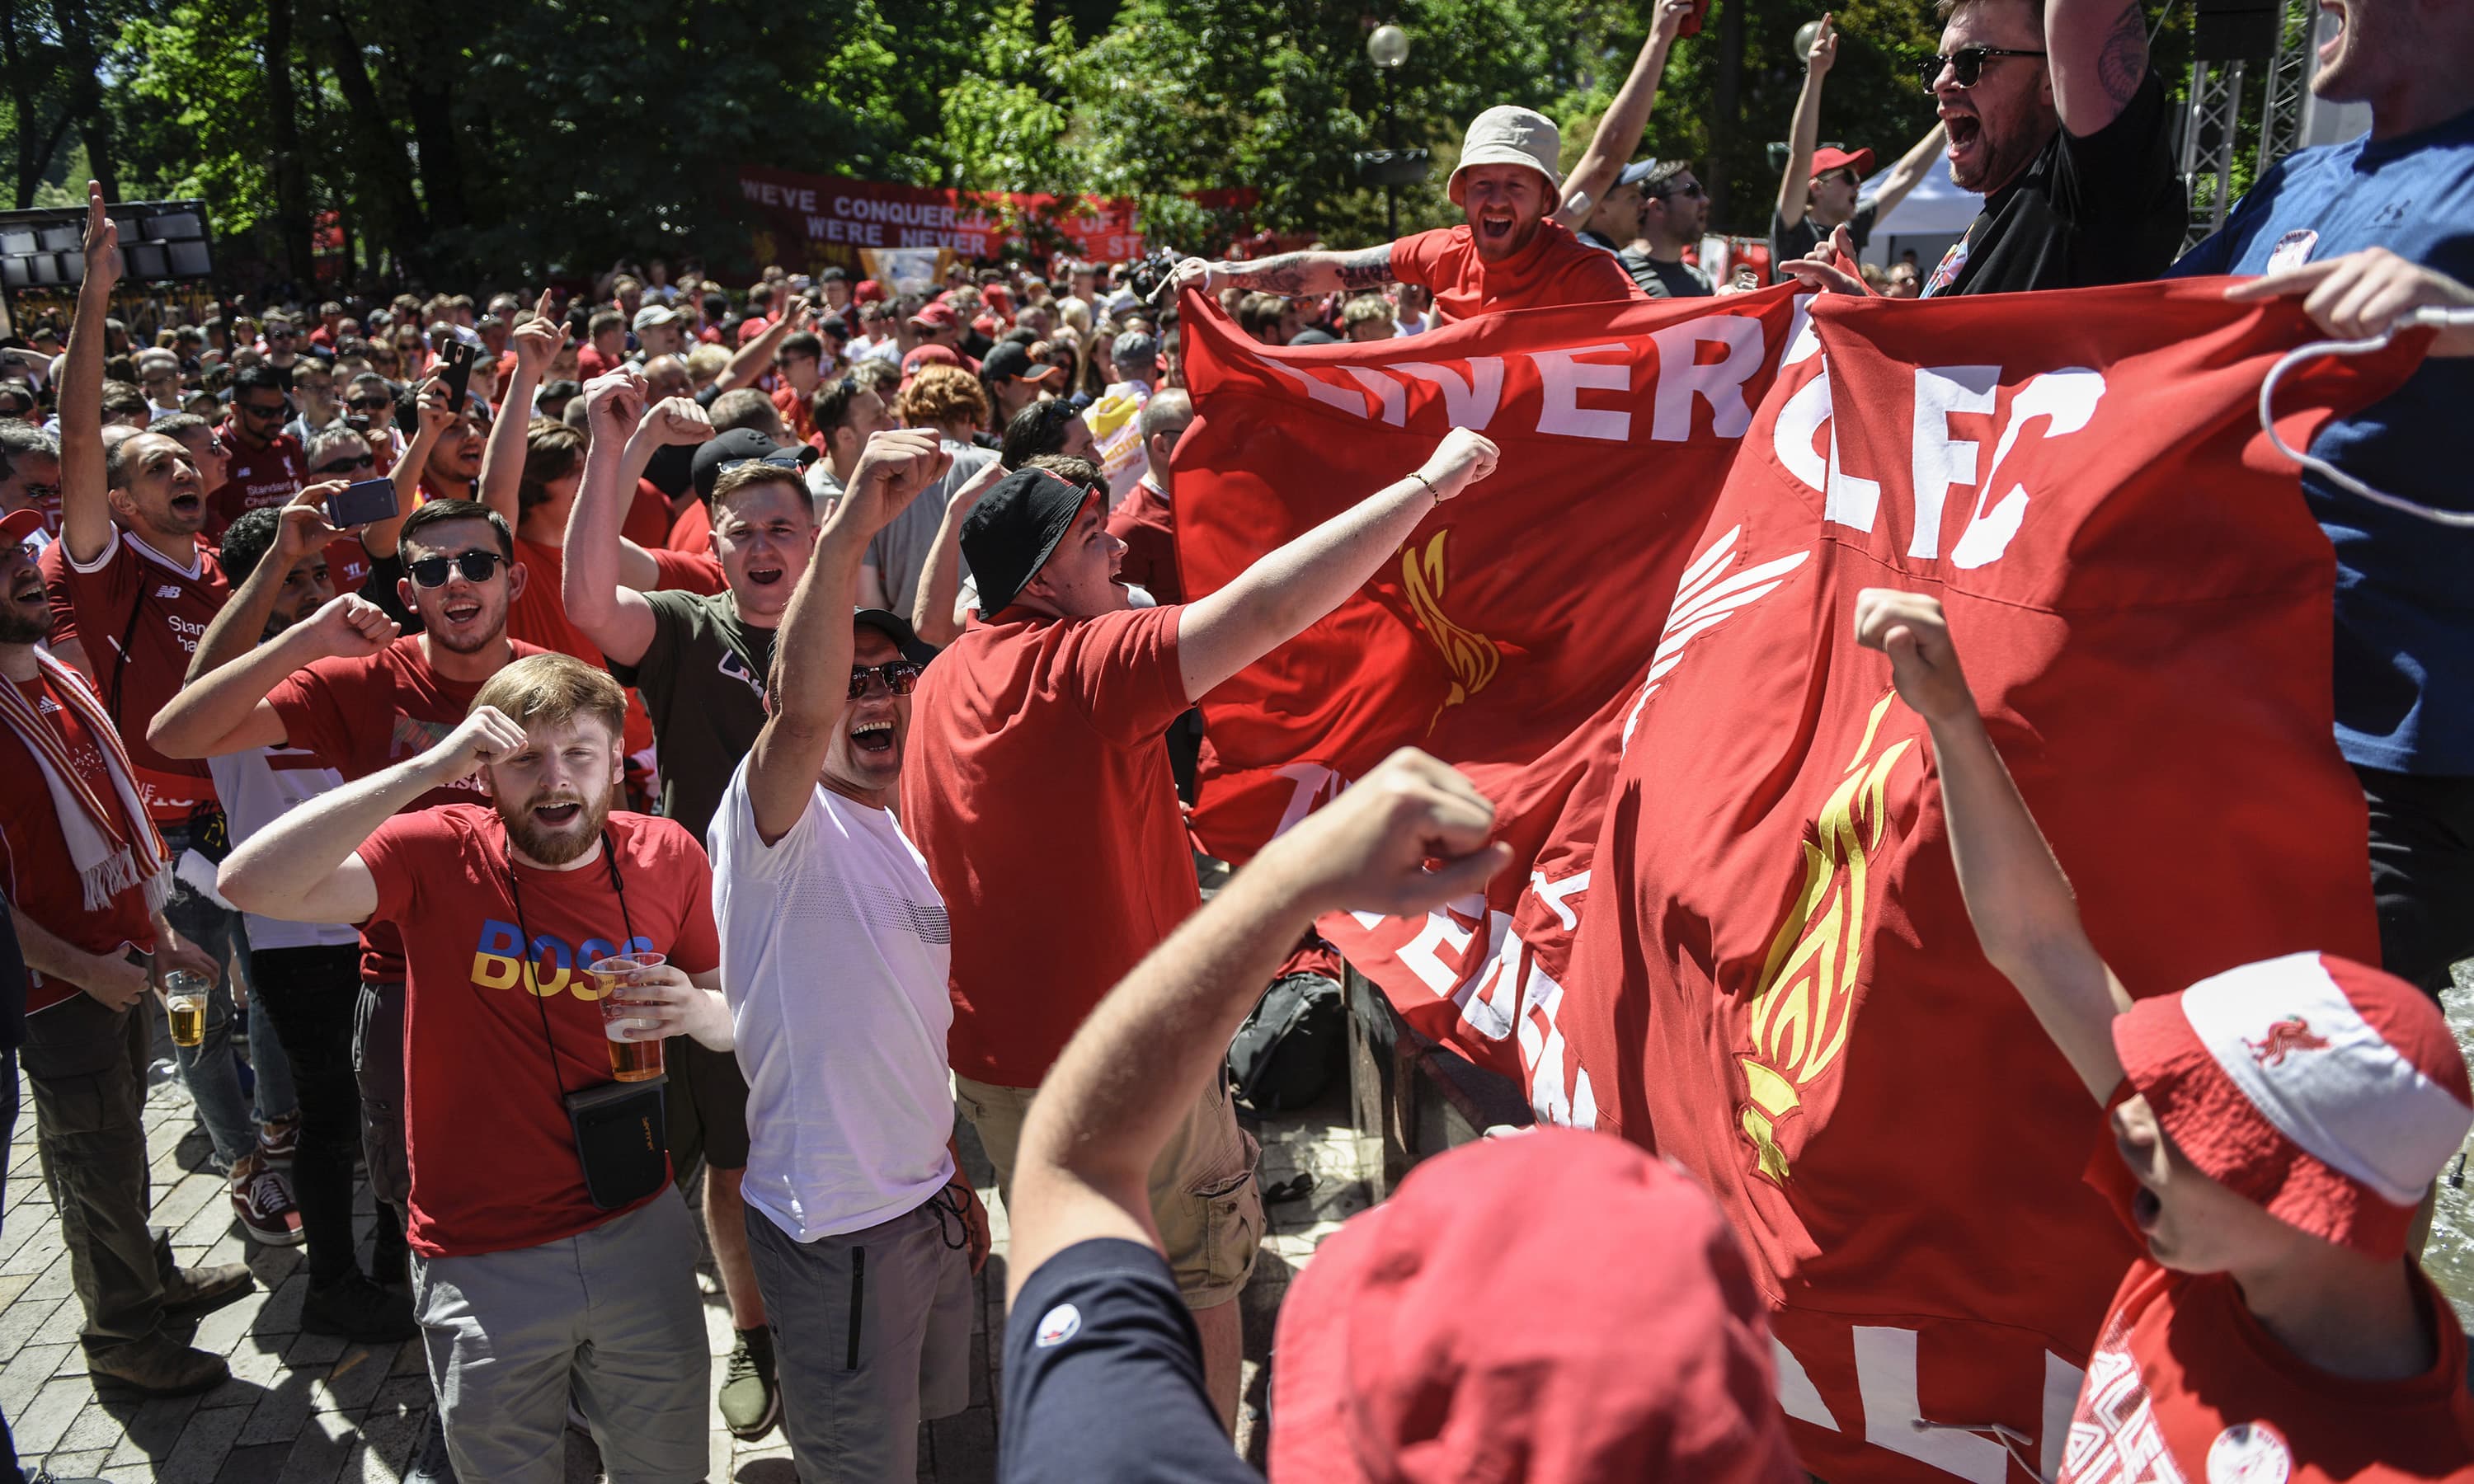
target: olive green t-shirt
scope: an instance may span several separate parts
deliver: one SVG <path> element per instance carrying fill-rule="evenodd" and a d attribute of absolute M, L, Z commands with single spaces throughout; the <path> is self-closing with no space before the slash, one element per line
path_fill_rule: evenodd
<path fill-rule="evenodd" d="M 775 631 L 741 622 L 732 596 L 666 589 L 642 593 L 653 612 L 655 636 L 636 665 L 610 664 L 613 676 L 641 692 L 655 731 L 663 814 L 684 826 L 701 841 L 739 764 L 751 748 L 765 720 L 764 686 L 773 655 Z"/>

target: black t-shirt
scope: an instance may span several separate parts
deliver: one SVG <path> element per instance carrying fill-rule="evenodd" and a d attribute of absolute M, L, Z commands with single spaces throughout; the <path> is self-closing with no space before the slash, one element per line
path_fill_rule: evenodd
<path fill-rule="evenodd" d="M 1659 275 L 1650 266 L 1652 261 L 1646 255 L 1619 246 L 1611 239 L 1591 230 L 1582 229 L 1574 234 L 1583 243 L 1613 255 L 1618 263 L 1648 295 L 1653 298 L 1671 297 Z M 1705 285 L 1701 292 L 1710 292 Z"/>
<path fill-rule="evenodd" d="M 1711 296 L 1715 292 L 1710 280 L 1700 269 L 1680 260 L 1670 263 L 1658 260 L 1644 253 L 1628 249 L 1617 253 L 1618 260 L 1652 299 Z"/>
<path fill-rule="evenodd" d="M 1982 211 L 1926 281 L 1925 295 L 1973 294 L 2105 285 L 2155 279 L 2174 260 L 2186 229 L 2186 196 L 2175 173 L 2162 82 L 2151 69 L 2137 92 L 2111 125 L 2082 139 L 2060 129 L 2022 177 L 1986 198 Z"/>
<path fill-rule="evenodd" d="M 1015 1299 L 1005 1336 L 998 1476 L 1002 1484 L 1261 1484 L 1261 1476 L 1235 1455 L 1205 1392 L 1199 1335 L 1163 1257 L 1149 1246 L 1120 1239 L 1092 1239 L 1067 1247 L 1037 1268 Z"/>
<path fill-rule="evenodd" d="M 1786 227 L 1774 207 L 1769 238 L 1773 267 L 1773 282 L 1784 282 L 1788 276 L 1782 266 L 1787 261 L 1807 257 L 1826 235 L 1807 210 L 1794 227 Z M 1846 224 L 1856 248 L 1860 254 L 1867 245 L 1879 213 L 1878 200 L 1860 199 L 1856 212 Z"/>
<path fill-rule="evenodd" d="M 740 763 L 765 723 L 764 687 L 773 657 L 775 631 L 742 622 L 730 593 L 704 594 L 666 588 L 642 594 L 654 617 L 654 636 L 637 664 L 608 666 L 619 683 L 639 688 L 654 729 L 660 764 L 663 815 L 683 825 L 701 842 Z"/>

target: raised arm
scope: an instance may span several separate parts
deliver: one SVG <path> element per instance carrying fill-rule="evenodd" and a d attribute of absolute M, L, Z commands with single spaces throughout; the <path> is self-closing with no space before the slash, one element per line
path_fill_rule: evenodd
<path fill-rule="evenodd" d="M 2114 1017 L 2129 1008 L 2129 997 L 2084 931 L 2070 885 L 1987 733 L 1957 659 L 1939 602 L 1918 594 L 1873 587 L 1858 593 L 1856 618 L 1857 641 L 1890 656 L 1898 694 L 1930 728 L 1952 852 L 1966 906 L 1987 957 L 2015 986 L 2097 1100 L 2107 1100 L 2123 1076 L 2109 1032 Z"/>
<path fill-rule="evenodd" d="M 1781 227 L 1791 228 L 1804 220 L 1809 194 L 1811 158 L 1817 143 L 1820 107 L 1826 75 L 1833 63 L 1838 40 L 1831 15 L 1825 12 L 1807 57 L 1807 67 L 1791 126 L 1788 156 L 1775 203 Z"/>
<path fill-rule="evenodd" d="M 1946 125 L 1937 123 L 1892 166 L 1874 195 L 1877 221 L 1889 215 L 1904 198 L 1923 181 L 1929 173 L 1934 160 L 1943 151 L 1946 141 Z"/>
<path fill-rule="evenodd" d="M 1181 609 L 1178 624 L 1178 655 L 1188 699 L 1199 702 L 1208 691 L 1333 610 L 1387 561 L 1432 508 L 1493 472 L 1498 453 L 1493 443 L 1467 429 L 1451 430 L 1419 471 L 1390 486 L 1259 559 L 1225 587 Z"/>
<path fill-rule="evenodd" d="M 367 919 L 378 906 L 375 879 L 355 851 L 381 824 L 429 791 L 466 778 L 491 760 L 523 747 L 523 729 L 494 707 L 482 706 L 468 716 L 447 738 L 418 756 L 331 791 L 283 814 L 235 850 L 220 867 L 217 891 L 238 909 L 287 922 L 355 922 Z"/>
<path fill-rule="evenodd" d="M 110 296 L 123 271 L 115 223 L 105 213 L 101 184 L 90 180 L 84 246 L 84 270 L 58 390 L 62 511 L 61 538 L 69 559 L 81 564 L 98 561 L 112 534 L 112 524 L 107 493 L 109 483 L 101 416 L 105 324 L 111 312 Z"/>
<path fill-rule="evenodd" d="M 1196 284 L 1205 294 L 1229 285 L 1293 297 L 1333 293 L 1379 287 L 1394 282 L 1390 244 L 1350 251 L 1297 251 L 1248 262 L 1186 260 L 1177 267 L 1178 282 Z"/>
<path fill-rule="evenodd" d="M 622 539 L 620 529 L 637 483 L 656 449 L 667 444 L 698 444 L 714 436 L 710 419 L 688 398 L 671 398 L 645 409 L 642 376 L 629 370 L 594 379 L 585 391 L 592 431 L 583 475 L 566 531 L 562 596 L 569 616 L 613 661 L 629 666 L 641 660 L 654 636 L 654 615 L 640 590 L 650 558 Z"/>
<path fill-rule="evenodd" d="M 1587 151 L 1564 183 L 1564 202 L 1556 218 L 1567 227 L 1577 227 L 1613 182 L 1622 166 L 1637 149 L 1655 103 L 1662 70 L 1682 22 L 1690 13 L 1695 0 L 1661 0 L 1651 32 L 1598 127 Z"/>
<path fill-rule="evenodd" d="M 1079 1241 L 1111 1236 L 1160 1247 L 1148 1194 L 1148 1172 L 1172 1132 L 1216 1073 L 1225 1049 L 1290 946 L 1318 916 L 1336 909 L 1407 915 L 1481 888 L 1509 859 L 1508 846 L 1487 843 L 1494 809 L 1457 771 L 1421 753 L 1404 750 L 1271 845 L 1127 976 L 1086 1019 L 1046 1079 L 1021 1134 L 1011 1202 L 1008 1301 L 1046 1259 Z"/>
<path fill-rule="evenodd" d="M 726 392 L 761 379 L 773 363 L 775 352 L 783 340 L 792 333 L 813 327 L 814 317 L 813 306 L 802 300 L 795 303 L 754 340 L 749 342 L 739 350 L 715 383 L 717 392 Z"/>
<path fill-rule="evenodd" d="M 511 332 L 510 344 L 517 356 L 517 367 L 507 385 L 501 389 L 500 415 L 494 423 L 485 448 L 475 497 L 498 513 L 513 530 L 521 525 L 521 480 L 528 447 L 528 430 L 534 395 L 548 365 L 567 342 L 564 325 L 548 319 L 549 294 L 545 290 L 532 317 Z"/>
<path fill-rule="evenodd" d="M 2063 126 L 2072 135 L 2086 138 L 2111 124 L 2139 89 L 2148 70 L 2149 53 L 2144 10 L 2140 0 L 2047 0 L 2046 37 L 2054 100 Z"/>
<path fill-rule="evenodd" d="M 289 502 L 280 515 L 274 543 L 206 628 L 185 674 L 184 686 L 249 653 L 258 645 L 292 567 L 304 556 L 322 549 L 341 533 L 325 518 L 325 499 L 347 487 L 343 481 L 331 481 L 306 487 Z"/>
<path fill-rule="evenodd" d="M 954 641 L 963 627 L 957 613 L 960 562 L 958 542 L 961 526 L 983 493 L 1008 473 L 1000 461 L 992 458 L 971 478 L 949 496 L 940 525 L 928 554 L 914 596 L 914 610 L 910 616 L 914 631 L 923 641 L 940 647 Z"/>
<path fill-rule="evenodd" d="M 772 698 L 774 709 L 752 747 L 748 765 L 750 798 L 758 831 L 768 846 L 789 832 L 805 810 L 847 702 L 854 645 L 852 615 L 858 568 L 868 540 L 950 467 L 951 461 L 933 431 L 908 430 L 873 434 L 825 526 L 777 633 Z"/>
<path fill-rule="evenodd" d="M 285 726 L 265 697 L 285 678 L 318 659 L 333 657 L 361 658 L 377 652 L 395 639 L 399 629 L 383 610 L 355 594 L 344 594 L 330 600 L 309 620 L 293 626 L 270 643 L 247 651 L 241 658 L 190 679 L 148 725 L 147 741 L 169 757 L 196 758 L 222 755 L 251 748 L 283 746 L 288 740 Z M 358 919 L 324 919 L 319 921 L 351 922 Z"/>
<path fill-rule="evenodd" d="M 390 470 L 399 515 L 393 521 L 376 523 L 362 533 L 363 547 L 373 559 L 382 561 L 397 555 L 401 517 L 410 514 L 418 500 L 421 476 L 427 459 L 448 429 L 453 425 L 458 415 L 448 406 L 444 385 L 434 378 L 422 383 L 415 401 L 415 429 L 407 446 Z"/>

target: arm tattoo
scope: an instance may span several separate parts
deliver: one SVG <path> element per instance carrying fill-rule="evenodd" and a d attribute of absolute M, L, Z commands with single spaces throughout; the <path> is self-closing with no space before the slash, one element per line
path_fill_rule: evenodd
<path fill-rule="evenodd" d="M 1379 247 L 1368 249 L 1344 256 L 1336 267 L 1344 289 L 1355 290 L 1377 287 L 1394 281 L 1391 267 L 1391 246 L 1387 244 Z"/>
<path fill-rule="evenodd" d="M 2129 102 L 2140 89 L 2148 69 L 2148 50 L 2143 8 L 2137 0 L 2131 0 L 2123 8 L 2099 48 L 2097 70 L 2099 86 L 2117 109 Z"/>
<path fill-rule="evenodd" d="M 1242 286 L 1263 292 L 1291 296 L 1303 295 L 1302 279 L 1312 253 L 1299 251 L 1280 254 L 1240 266 L 1230 276 Z"/>

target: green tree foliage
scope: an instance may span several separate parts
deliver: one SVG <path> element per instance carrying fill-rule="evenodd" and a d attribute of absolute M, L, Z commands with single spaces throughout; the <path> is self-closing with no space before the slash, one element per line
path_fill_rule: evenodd
<path fill-rule="evenodd" d="M 0 148 L 16 205 L 74 189 L 72 154 L 117 196 L 191 194 L 208 201 L 228 259 L 258 260 L 275 278 L 307 275 L 313 224 L 342 234 L 352 274 L 383 270 L 436 284 L 602 271 L 618 259 L 698 256 L 724 273 L 742 269 L 748 224 L 732 194 L 740 164 L 961 187 L 1134 197 L 1153 236 L 1201 248 L 1253 227 L 1355 244 L 1382 232 L 1383 194 L 1360 183 L 1352 156 L 1391 141 L 1434 152 L 1432 177 L 1399 195 L 1404 230 L 1455 219 L 1443 191 L 1467 119 L 1493 102 L 1523 102 L 1560 121 L 1566 166 L 1578 157 L 1646 33 L 1656 0 L 846 0 L 828 7 L 679 6 L 672 0 L 538 0 L 521 7 L 437 0 L 0 0 Z M 1784 0 L 1714 0 L 1703 34 L 1677 43 L 1640 154 L 1694 158 L 1712 190 L 1714 227 L 1759 232 L 1776 184 L 1768 146 L 1783 136 L 1803 72 L 1791 37 L 1820 8 Z M 1894 156 L 1932 123 L 1912 69 L 1939 36 L 1927 0 L 1846 0 L 1834 10 L 1845 42 L 1825 101 L 1822 136 Z M 1366 59 L 1365 36 L 1385 20 L 1410 33 L 1408 63 L 1387 78 Z M 1186 193 L 1237 187 L 1257 193 L 1245 211 L 1206 211 Z M 2159 45 L 2168 78 L 2182 75 L 2179 31 Z"/>

